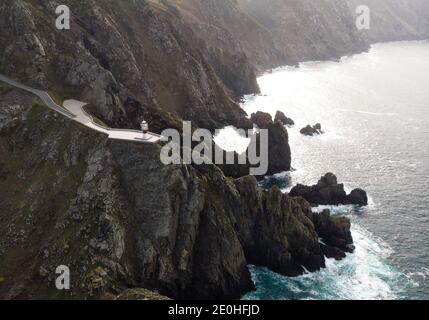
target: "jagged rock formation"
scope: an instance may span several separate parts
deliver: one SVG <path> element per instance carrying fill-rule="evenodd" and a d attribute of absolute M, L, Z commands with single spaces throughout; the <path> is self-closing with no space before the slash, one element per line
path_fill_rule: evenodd
<path fill-rule="evenodd" d="M 262 193 L 254 178 L 229 179 L 215 166 L 162 166 L 159 161 L 159 147 L 113 141 L 62 118 L 41 106 L 33 105 L 33 98 L 1 85 L 0 111 L 0 298 L 30 298 L 127 297 L 142 288 L 152 289 L 173 298 L 236 298 L 254 287 L 246 264 L 253 263 L 287 275 L 300 275 L 304 268 L 313 271 L 324 266 L 325 255 L 339 259 L 352 250 L 349 219 L 313 213 L 305 200 L 284 195 L 276 188 Z M 150 122 L 152 130 L 159 133 L 166 128 L 181 128 L 180 120 L 193 120 L 194 126 L 213 129 L 228 125 L 247 128 L 252 125 L 236 102 L 238 95 L 258 91 L 255 75 L 264 69 L 305 60 L 334 58 L 367 49 L 370 41 L 414 39 L 427 36 L 427 4 L 418 11 L 414 0 L 405 6 L 396 1 L 382 5 L 374 4 L 374 15 L 386 19 L 366 35 L 360 35 L 354 28 L 353 7 L 340 0 L 306 1 L 284 0 L 206 0 L 114 1 L 66 1 L 72 12 L 71 31 L 58 31 L 54 25 L 56 1 L 3 0 L 0 5 L 0 72 L 29 84 L 55 93 L 58 100 L 63 97 L 79 99 L 91 103 L 91 112 L 110 126 L 137 128 L 142 117 Z M 271 149 L 269 174 L 291 169 L 287 130 L 282 123 L 271 119 L 260 127 L 270 129 L 270 144 L 281 147 L 277 150 Z M 71 291 L 60 292 L 54 288 L 55 268 L 59 265 L 68 265 L 73 275 Z M 356 190 L 348 197 L 354 202 L 365 202 L 364 191 Z M 404 30 L 396 38 L 393 30 Z"/>
<path fill-rule="evenodd" d="M 283 193 L 276 187 L 271 188 L 268 192 L 263 192 L 258 189 L 255 178 L 248 177 L 237 180 L 236 184 L 241 197 L 241 210 L 236 210 L 237 224 L 248 262 L 260 266 L 265 266 L 279 273 L 290 276 L 294 276 L 302 274 L 305 268 L 310 271 L 316 271 L 325 265 L 323 250 L 319 242 L 319 236 L 314 228 L 314 221 L 318 223 L 319 215 L 312 213 L 309 204 L 302 199 L 294 199 Z M 339 220 L 339 218 L 327 216 L 327 223 L 340 234 L 347 226 L 348 220 Z M 333 251 L 339 250 L 344 254 L 334 241 L 328 241 L 326 245 Z M 340 236 L 344 243 L 351 244 L 353 243 L 349 232 L 345 237 Z"/>
<path fill-rule="evenodd" d="M 0 260 L 0 298 L 98 298 L 115 297 L 132 288 L 146 288 L 174 298 L 237 298 L 254 287 L 246 264 L 252 263 L 270 268 L 285 275 L 297 275 L 304 272 L 303 266 L 311 271 L 323 268 L 325 261 L 324 254 L 314 222 L 318 221 L 307 202 L 284 195 L 276 187 L 265 193 L 257 186 L 256 178 L 248 177 L 237 180 L 226 178 L 216 166 L 161 165 L 159 158 L 160 146 L 109 140 L 104 136 L 63 118 L 41 106 L 32 106 L 32 97 L 14 90 L 3 95 L 1 102 L 0 160 L 2 171 L 0 182 Z M 348 220 L 328 216 L 330 227 L 338 230 L 331 234 L 344 235 L 339 242 L 325 242 L 333 252 L 345 252 L 342 244 L 351 242 Z M 59 265 L 68 265 L 73 275 L 70 292 L 55 290 L 55 268 Z"/>
<path fill-rule="evenodd" d="M 329 210 L 324 210 L 319 214 L 314 213 L 309 210 L 308 216 L 314 224 L 315 229 L 322 241 L 321 247 L 323 252 L 327 257 L 339 260 L 345 257 L 347 252 L 354 252 L 355 248 L 353 245 L 353 240 L 350 235 L 350 221 L 344 217 L 337 217 L 333 220 L 331 216 Z"/>
<path fill-rule="evenodd" d="M 289 194 L 293 197 L 302 197 L 313 205 L 336 205 L 343 204 L 345 205 L 350 204 L 362 206 L 368 205 L 368 200 L 366 192 L 361 189 L 355 189 L 348 195 L 346 194 L 343 184 L 338 184 L 336 175 L 328 173 L 320 179 L 316 185 L 310 186 L 306 186 L 299 184 L 292 189 Z"/>
<path fill-rule="evenodd" d="M 261 129 L 268 129 L 268 170 L 267 175 L 272 175 L 279 172 L 288 171 L 291 169 L 291 152 L 289 144 L 289 136 L 286 128 L 281 121 L 273 122 L 271 115 L 263 112 L 258 112 L 251 115 L 251 120 Z"/>

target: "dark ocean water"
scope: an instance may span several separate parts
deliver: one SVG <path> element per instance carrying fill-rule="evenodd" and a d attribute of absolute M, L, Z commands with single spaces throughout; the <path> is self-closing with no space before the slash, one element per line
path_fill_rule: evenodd
<path fill-rule="evenodd" d="M 261 96 L 247 96 L 243 108 L 249 114 L 258 110 L 274 114 L 279 109 L 296 121 L 296 126 L 289 129 L 294 171 L 278 175 L 265 183 L 279 183 L 285 192 L 297 183 L 314 184 L 325 172 L 334 172 L 349 190 L 358 187 L 367 190 L 371 204 L 363 210 L 348 206 L 329 208 L 335 213 L 349 216 L 352 220 L 356 252 L 340 262 L 328 259 L 327 268 L 321 271 L 296 278 L 287 278 L 263 269 L 252 267 L 252 274 L 258 290 L 243 298 L 266 299 L 429 299 L 429 42 L 398 42 L 373 45 L 371 52 L 344 58 L 339 62 L 318 62 L 304 63 L 298 68 L 287 67 L 278 69 L 258 79 L 262 92 Z M 300 127 L 321 122 L 326 134 L 317 138 L 304 137 L 299 132 Z M 231 142 L 231 128 L 227 128 L 225 137 Z"/>

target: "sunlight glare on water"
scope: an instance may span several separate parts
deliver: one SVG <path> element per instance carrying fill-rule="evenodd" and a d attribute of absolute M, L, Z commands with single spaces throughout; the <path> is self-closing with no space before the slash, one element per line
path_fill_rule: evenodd
<path fill-rule="evenodd" d="M 262 185 L 267 187 L 277 183 L 285 193 L 298 183 L 309 185 L 315 184 L 326 171 L 335 173 L 348 191 L 358 187 L 367 190 L 371 205 L 362 209 L 353 209 L 345 207 L 331 208 L 335 214 L 345 214 L 351 218 L 356 252 L 340 262 L 329 260 L 325 270 L 295 278 L 286 278 L 263 269 L 252 267 L 252 271 L 258 290 L 245 298 L 275 299 L 429 299 L 429 291 L 429 161 L 428 153 L 429 147 L 429 41 L 378 44 L 371 47 L 370 52 L 344 58 L 339 62 L 313 62 L 301 64 L 300 68 L 289 67 L 281 68 L 258 79 L 262 95 L 248 96 L 242 106 L 248 114 L 258 111 L 269 112 L 273 117 L 278 109 L 296 122 L 294 127 L 288 128 L 292 153 L 293 172 L 279 174 L 263 181 Z M 305 137 L 298 131 L 308 124 L 321 123 L 326 134 L 318 137 Z"/>

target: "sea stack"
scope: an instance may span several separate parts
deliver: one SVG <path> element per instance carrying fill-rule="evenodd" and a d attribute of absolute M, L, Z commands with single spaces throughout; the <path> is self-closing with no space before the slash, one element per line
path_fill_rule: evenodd
<path fill-rule="evenodd" d="M 291 168 L 291 152 L 289 144 L 289 136 L 286 128 L 281 121 L 277 121 L 273 122 L 271 115 L 263 112 L 258 112 L 251 115 L 251 120 L 261 129 L 268 129 L 268 156 L 269 162 L 267 175 L 272 175 L 280 172 L 289 171 Z"/>

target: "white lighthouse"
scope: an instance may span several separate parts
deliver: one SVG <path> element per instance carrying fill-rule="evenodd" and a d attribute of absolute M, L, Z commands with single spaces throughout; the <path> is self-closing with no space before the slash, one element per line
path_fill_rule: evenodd
<path fill-rule="evenodd" d="M 143 120 L 141 123 L 141 128 L 143 135 L 143 139 L 146 140 L 149 138 L 149 134 L 148 136 L 149 131 L 149 127 L 147 121 Z"/>

